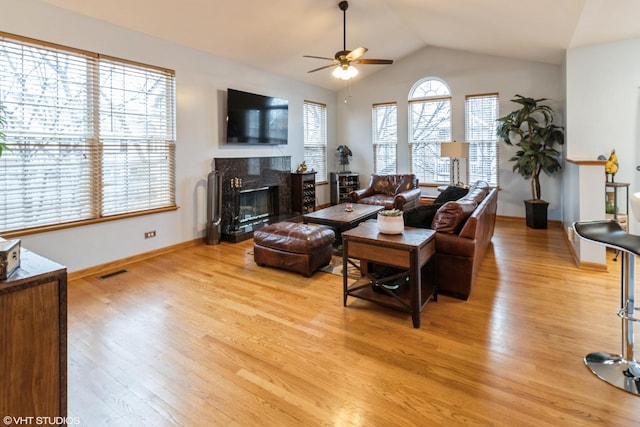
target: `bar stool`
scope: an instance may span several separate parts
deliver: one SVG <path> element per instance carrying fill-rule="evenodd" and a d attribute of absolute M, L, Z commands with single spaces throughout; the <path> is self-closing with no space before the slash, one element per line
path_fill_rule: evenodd
<path fill-rule="evenodd" d="M 640 236 L 628 234 L 616 221 L 610 220 L 600 221 L 580 221 L 572 224 L 576 234 L 582 239 L 610 247 L 618 251 L 622 255 L 621 288 L 621 307 L 616 313 L 622 320 L 622 355 L 600 352 L 589 353 L 584 359 L 585 365 L 597 376 L 608 383 L 640 397 L 640 364 L 634 358 L 634 322 L 640 320 L 634 317 L 635 305 L 635 257 L 640 254 Z"/>

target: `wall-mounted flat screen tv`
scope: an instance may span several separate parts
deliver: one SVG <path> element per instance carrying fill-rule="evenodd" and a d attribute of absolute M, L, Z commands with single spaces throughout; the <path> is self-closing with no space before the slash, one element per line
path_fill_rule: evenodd
<path fill-rule="evenodd" d="M 227 129 L 226 140 L 227 144 L 284 145 L 288 143 L 288 100 L 255 94 L 232 89 L 227 89 Z"/>

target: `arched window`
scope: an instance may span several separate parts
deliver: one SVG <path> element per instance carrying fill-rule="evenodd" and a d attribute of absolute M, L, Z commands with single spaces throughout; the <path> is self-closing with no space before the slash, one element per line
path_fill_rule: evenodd
<path fill-rule="evenodd" d="M 443 80 L 433 77 L 429 77 L 419 80 L 412 88 L 408 96 L 409 108 L 409 144 L 410 166 L 411 170 L 422 183 L 448 183 L 450 179 L 449 168 L 449 159 L 441 159 L 440 154 L 440 143 L 451 141 L 451 96 L 449 88 Z"/>

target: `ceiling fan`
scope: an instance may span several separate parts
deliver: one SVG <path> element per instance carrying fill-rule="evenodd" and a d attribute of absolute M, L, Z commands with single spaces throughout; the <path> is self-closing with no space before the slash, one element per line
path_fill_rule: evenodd
<path fill-rule="evenodd" d="M 359 71 L 351 64 L 392 64 L 394 60 L 380 59 L 360 59 L 369 50 L 363 47 L 359 47 L 351 51 L 346 49 L 346 11 L 349 5 L 347 1 L 341 1 L 338 5 L 343 12 L 343 50 L 336 52 L 334 58 L 306 55 L 303 57 L 328 60 L 333 63 L 308 71 L 308 73 L 314 72 L 331 67 L 335 67 L 333 74 L 335 77 L 347 80 L 356 76 Z"/>

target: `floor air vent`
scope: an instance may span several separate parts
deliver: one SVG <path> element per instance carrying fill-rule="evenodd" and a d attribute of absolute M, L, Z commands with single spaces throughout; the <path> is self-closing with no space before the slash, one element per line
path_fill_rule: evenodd
<path fill-rule="evenodd" d="M 102 280 L 106 279 L 122 274 L 127 273 L 127 270 L 123 269 L 121 270 L 120 270 L 105 274 L 98 277 L 98 279 Z"/>

